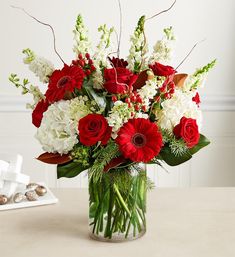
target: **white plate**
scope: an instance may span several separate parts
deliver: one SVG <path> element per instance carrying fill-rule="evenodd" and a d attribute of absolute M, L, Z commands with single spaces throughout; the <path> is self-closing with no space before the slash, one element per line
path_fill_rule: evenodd
<path fill-rule="evenodd" d="M 0 205 L 0 211 L 15 209 L 32 207 L 44 205 L 54 204 L 58 202 L 58 200 L 47 186 L 42 182 L 35 182 L 38 184 L 46 187 L 47 189 L 47 193 L 43 196 L 39 197 L 38 200 L 34 201 L 29 201 L 25 200 L 25 201 L 19 203 L 15 203 L 11 201 L 8 203 L 4 205 Z M 19 192 L 23 191 L 22 188 L 20 188 L 15 192 Z"/>

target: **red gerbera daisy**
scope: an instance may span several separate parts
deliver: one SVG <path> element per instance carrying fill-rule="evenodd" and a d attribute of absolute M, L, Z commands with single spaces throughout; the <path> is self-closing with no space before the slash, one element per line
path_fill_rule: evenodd
<path fill-rule="evenodd" d="M 82 85 L 85 75 L 81 67 L 75 66 L 69 66 L 65 64 L 62 70 L 55 70 L 52 74 L 49 81 L 48 89 L 45 94 L 48 101 L 51 103 L 64 99 L 69 92 L 73 92 L 75 88 L 80 89 L 81 89 Z"/>
<path fill-rule="evenodd" d="M 162 140 L 162 136 L 158 129 L 157 125 L 144 118 L 130 119 L 127 123 L 125 123 L 118 133 L 118 137 L 116 138 L 116 142 L 119 146 L 119 149 L 122 153 L 124 157 L 129 159 L 135 162 L 143 162 L 147 163 L 152 159 L 159 154 L 160 151 L 163 144 Z"/>

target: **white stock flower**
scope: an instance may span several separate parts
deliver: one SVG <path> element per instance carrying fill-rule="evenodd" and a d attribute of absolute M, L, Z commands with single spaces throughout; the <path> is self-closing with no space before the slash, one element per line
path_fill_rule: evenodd
<path fill-rule="evenodd" d="M 145 85 L 138 90 L 138 93 L 142 99 L 144 104 L 147 108 L 148 109 L 150 104 L 150 100 L 152 100 L 157 93 L 159 87 L 157 79 L 157 77 L 153 77 L 152 79 L 147 80 Z"/>
<path fill-rule="evenodd" d="M 197 105 L 193 100 L 192 102 L 192 97 L 194 97 L 195 93 L 196 92 L 182 92 L 180 89 L 176 90 L 172 98 L 166 100 L 160 105 L 162 106 L 162 110 L 161 110 L 156 113 L 158 121 L 157 122 L 159 126 L 163 129 L 168 129 L 166 130 L 172 131 L 175 126 L 180 123 L 180 119 L 184 116 L 187 118 L 191 118 L 196 119 L 199 130 L 200 131 L 202 123 L 202 115 Z"/>
<path fill-rule="evenodd" d="M 147 53 L 148 51 L 148 47 L 146 43 L 144 44 L 146 44 L 143 51 L 138 50 L 141 49 L 145 41 L 144 36 L 143 34 L 138 35 L 138 34 L 136 31 L 133 36 L 130 37 L 131 46 L 129 50 L 129 54 L 127 58 L 128 66 L 126 67 L 132 71 L 134 71 L 136 62 L 137 63 L 139 64 L 144 61 L 146 60 L 144 58 L 143 60 L 143 55 Z M 143 63 L 142 66 L 145 67 L 147 63 Z"/>
<path fill-rule="evenodd" d="M 202 74 L 197 76 L 191 75 L 189 75 L 186 80 L 183 86 L 183 90 L 187 92 L 188 91 L 189 91 L 194 88 L 194 89 L 203 88 L 205 84 L 206 80 L 206 75 L 208 74 Z"/>
<path fill-rule="evenodd" d="M 55 103 L 49 106 L 48 110 L 44 113 L 41 125 L 38 129 L 35 136 L 42 145 L 44 151 L 51 153 L 55 153 L 66 154 L 73 149 L 74 145 L 78 143 L 77 134 L 77 121 L 72 120 L 70 117 L 70 101 L 61 100 L 61 101 Z"/>
<path fill-rule="evenodd" d="M 54 71 L 54 67 L 52 63 L 48 60 L 42 57 L 35 56 L 35 58 L 27 65 L 29 65 L 29 69 L 38 77 L 39 77 L 39 80 L 44 83 L 48 83 L 49 79 L 49 78 L 53 72 Z"/>
<path fill-rule="evenodd" d="M 73 50 L 77 55 L 82 54 L 83 56 L 88 52 L 90 52 L 91 44 L 88 37 L 88 30 L 86 29 L 81 15 L 78 15 L 76 23 L 75 29 L 73 30 L 75 43 L 73 49 Z"/>
<path fill-rule="evenodd" d="M 173 56 L 173 50 L 175 38 L 172 27 L 164 29 L 164 35 L 162 39 L 157 41 L 153 48 L 153 52 L 151 58 L 150 56 L 149 63 L 161 62 L 159 63 L 163 64 L 169 64 Z"/>
<path fill-rule="evenodd" d="M 140 118 L 149 119 L 149 115 L 145 113 L 139 112 L 137 112 L 134 117 L 136 118 Z"/>

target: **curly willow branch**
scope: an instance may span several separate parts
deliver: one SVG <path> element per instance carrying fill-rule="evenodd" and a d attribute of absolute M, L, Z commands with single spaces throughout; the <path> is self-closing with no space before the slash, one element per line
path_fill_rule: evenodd
<path fill-rule="evenodd" d="M 163 13 L 167 12 L 171 9 L 172 9 L 175 4 L 176 4 L 176 0 L 175 0 L 170 7 L 152 16 L 148 18 L 146 18 L 146 21 L 154 18 L 162 14 Z"/>
<path fill-rule="evenodd" d="M 24 12 L 25 14 L 33 19 L 39 23 L 45 26 L 48 26 L 51 30 L 53 35 L 54 45 L 54 50 L 56 54 L 63 63 L 65 64 L 65 63 L 62 58 L 58 52 L 56 48 L 56 40 L 55 33 L 53 27 L 49 24 L 43 22 L 38 19 L 27 12 L 24 8 L 13 6 L 11 5 L 12 8 L 18 9 Z"/>
<path fill-rule="evenodd" d="M 193 46 L 189 52 L 179 64 L 175 69 L 176 70 L 184 63 L 193 51 L 197 45 L 205 41 L 207 39 L 204 39 L 198 42 Z"/>
<path fill-rule="evenodd" d="M 119 59 L 120 53 L 121 38 L 122 36 L 122 19 L 123 21 L 122 17 L 122 13 L 121 2 L 122 1 L 118 0 L 119 12 L 119 17 L 120 21 L 118 22 L 120 22 L 119 27 L 119 31 L 118 46 L 117 50 L 118 56 Z"/>

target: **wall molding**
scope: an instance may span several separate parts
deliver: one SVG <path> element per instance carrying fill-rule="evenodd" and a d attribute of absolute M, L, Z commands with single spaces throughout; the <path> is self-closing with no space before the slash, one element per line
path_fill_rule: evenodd
<path fill-rule="evenodd" d="M 214 95 L 209 95 L 207 96 L 203 96 L 201 102 L 202 100 L 201 109 L 204 111 L 235 111 L 235 95 L 220 95 L 222 96 Z M 26 103 L 33 101 L 29 98 L 24 96 L 18 95 L 3 95 L 1 96 L 0 97 L 0 112 L 28 112 L 31 110 L 26 109 Z"/>

